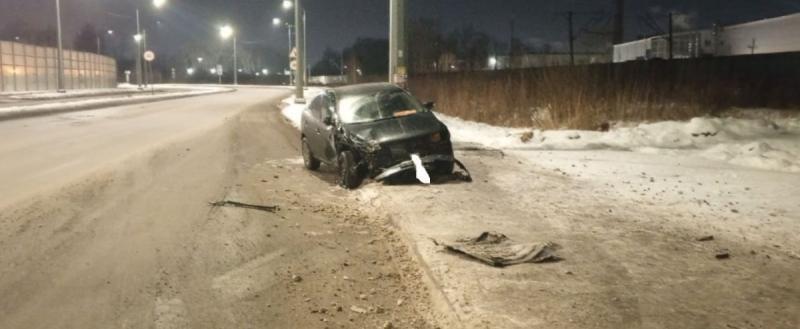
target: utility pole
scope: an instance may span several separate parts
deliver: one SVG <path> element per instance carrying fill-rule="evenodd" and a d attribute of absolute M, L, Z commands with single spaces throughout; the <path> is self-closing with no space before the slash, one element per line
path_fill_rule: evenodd
<path fill-rule="evenodd" d="M 136 32 L 140 39 L 137 42 L 137 53 L 135 57 L 136 61 L 136 72 L 137 82 L 139 89 L 142 89 L 142 76 L 143 72 L 142 63 L 142 42 L 143 40 L 141 32 L 140 23 L 140 15 L 138 7 L 136 10 Z"/>
<path fill-rule="evenodd" d="M 149 82 L 149 77 L 148 70 L 150 61 L 143 67 L 144 85 L 145 89 L 148 86 Z M 143 49 L 147 50 L 147 30 L 143 30 L 142 33 L 142 39 L 141 37 L 142 42 L 141 42 Z M 141 58 L 143 54 L 144 53 L 140 52 L 137 57 L 139 58 L 140 64 L 141 62 Z"/>
<path fill-rule="evenodd" d="M 295 10 L 295 23 L 296 45 L 298 49 L 297 60 L 297 66 L 295 90 L 295 103 L 300 104 L 305 104 L 304 94 L 305 74 L 306 69 L 305 64 L 306 59 L 305 56 L 305 37 L 302 24 L 302 0 L 295 0 L 294 6 Z"/>
<path fill-rule="evenodd" d="M 613 44 L 620 44 L 624 42 L 624 26 L 625 4 L 625 0 L 615 0 L 616 4 L 616 12 L 614 22 L 614 27 Z"/>
<path fill-rule="evenodd" d="M 305 69 L 304 82 L 304 86 L 307 87 L 309 79 L 310 73 L 310 66 L 307 62 L 307 48 L 308 50 L 307 43 L 308 38 L 307 36 L 306 13 L 303 9 L 303 19 L 302 23 L 303 27 L 303 54 Z"/>
<path fill-rule="evenodd" d="M 61 15 L 60 4 L 60 0 L 56 0 L 57 29 L 58 48 L 57 59 L 58 60 L 57 67 L 58 71 L 57 78 L 57 89 L 60 93 L 65 91 L 64 76 L 63 53 L 62 32 Z"/>
<path fill-rule="evenodd" d="M 574 14 L 572 10 L 568 12 L 569 35 L 569 43 L 570 61 L 570 65 L 573 66 L 575 65 L 574 52 L 574 40 L 573 19 Z"/>
<path fill-rule="evenodd" d="M 674 42 L 673 33 L 673 14 L 671 11 L 669 14 L 669 27 L 668 44 L 669 58 L 671 61 L 674 57 L 674 45 L 673 40 Z"/>
<path fill-rule="evenodd" d="M 405 27 L 405 4 L 406 0 L 390 0 L 390 37 L 389 60 L 389 82 L 403 85 L 406 81 L 406 50 Z"/>
<path fill-rule="evenodd" d="M 238 76 L 237 55 L 237 37 L 234 33 L 233 38 L 233 68 L 234 80 L 233 84 L 238 86 Z"/>

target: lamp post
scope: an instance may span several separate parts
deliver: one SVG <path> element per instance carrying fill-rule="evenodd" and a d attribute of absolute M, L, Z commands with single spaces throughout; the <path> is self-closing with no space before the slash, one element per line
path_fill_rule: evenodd
<path fill-rule="evenodd" d="M 305 104 L 304 94 L 305 76 L 306 67 L 305 64 L 306 60 L 305 55 L 305 40 L 304 29 L 301 25 L 303 21 L 304 12 L 302 6 L 301 0 L 294 0 L 294 7 L 296 42 L 298 53 L 296 79 L 295 92 L 296 90 L 295 103 L 300 104 Z"/>
<path fill-rule="evenodd" d="M 293 25 L 287 22 L 283 25 L 287 28 L 288 36 L 288 48 L 289 52 L 287 53 L 291 53 L 293 48 L 292 37 L 292 33 Z M 272 22 L 274 26 L 280 26 L 283 22 L 281 18 L 280 18 L 275 17 Z M 292 85 L 293 84 L 293 80 L 291 70 L 290 71 L 289 80 L 289 84 Z M 286 10 L 286 6 L 284 3 L 284 7 Z M 291 1 L 288 2 L 291 3 Z"/>
<path fill-rule="evenodd" d="M 60 0 L 56 0 L 57 29 L 57 45 L 58 43 L 57 62 L 58 60 L 57 67 L 58 72 L 57 75 L 57 89 L 60 93 L 65 91 L 64 80 L 63 49 L 62 36 L 61 11 L 60 10 Z"/>
<path fill-rule="evenodd" d="M 233 84 L 238 86 L 238 76 L 237 53 L 237 38 L 232 27 L 230 25 L 226 25 L 220 28 L 220 35 L 223 40 L 227 40 L 227 39 L 232 37 L 233 41 L 233 69 L 234 79 Z"/>

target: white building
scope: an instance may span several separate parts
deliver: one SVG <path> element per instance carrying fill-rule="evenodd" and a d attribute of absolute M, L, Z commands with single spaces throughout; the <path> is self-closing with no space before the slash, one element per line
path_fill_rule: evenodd
<path fill-rule="evenodd" d="M 790 52 L 800 51 L 800 13 L 791 15 L 723 27 L 718 27 L 712 30 L 703 30 L 673 33 L 673 58 L 693 58 L 711 56 L 726 56 L 773 53 Z M 664 59 L 669 59 L 669 43 L 667 34 L 615 45 L 613 59 L 614 63 L 639 60 Z"/>
<path fill-rule="evenodd" d="M 720 37 L 717 55 L 722 56 L 791 52 L 800 51 L 800 13 L 796 14 L 746 23 L 725 27 L 720 31 Z"/>

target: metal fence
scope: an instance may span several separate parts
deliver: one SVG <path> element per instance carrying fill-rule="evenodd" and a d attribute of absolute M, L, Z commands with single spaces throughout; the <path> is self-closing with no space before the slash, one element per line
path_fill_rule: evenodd
<path fill-rule="evenodd" d="M 18 91 L 51 90 L 57 89 L 57 49 L 12 42 L 0 41 L 0 92 Z M 112 58 L 95 54 L 68 50 L 64 50 L 64 85 L 66 89 L 112 88 L 116 86 L 116 61 Z"/>

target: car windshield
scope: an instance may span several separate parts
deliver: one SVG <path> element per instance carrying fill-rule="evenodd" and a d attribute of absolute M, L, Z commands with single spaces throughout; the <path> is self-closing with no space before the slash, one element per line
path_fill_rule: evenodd
<path fill-rule="evenodd" d="M 343 123 L 351 124 L 354 123 L 362 123 L 380 120 L 413 115 L 428 111 L 419 102 L 418 100 L 406 92 L 401 90 L 391 90 L 389 91 L 383 91 L 372 94 L 350 95 L 343 97 L 340 102 L 339 113 L 339 117 Z"/>

